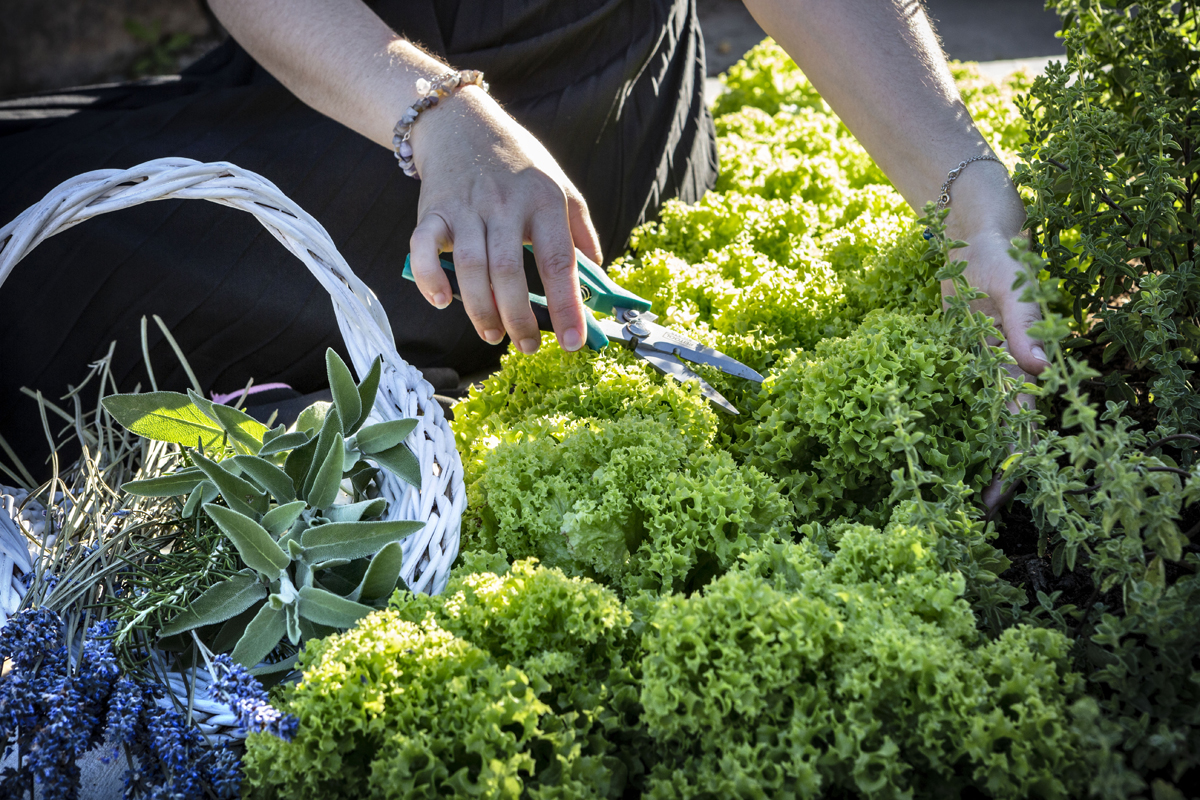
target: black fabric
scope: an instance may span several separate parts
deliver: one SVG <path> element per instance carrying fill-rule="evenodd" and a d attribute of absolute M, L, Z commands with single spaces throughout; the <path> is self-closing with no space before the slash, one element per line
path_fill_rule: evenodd
<path fill-rule="evenodd" d="M 248 381 L 282 381 L 308 393 L 324 385 L 323 351 L 340 343 L 329 299 L 308 272 L 248 215 L 196 200 L 151 203 L 91 220 L 39 244 L 0 289 L 0 430 L 32 469 L 41 466 L 46 450 L 34 403 L 18 393 L 23 384 L 56 398 L 117 340 L 116 373 L 124 390 L 145 379 L 140 350 L 140 318 L 157 313 L 166 320 L 206 390 L 233 391 Z M 6 223 L 65 179 L 93 169 L 127 167 L 165 155 L 228 161 L 263 174 L 324 225 L 353 269 L 378 293 L 391 320 L 401 355 L 418 367 L 445 366 L 466 374 L 493 367 L 503 349 L 480 342 L 459 304 L 437 312 L 399 275 L 416 217 L 419 183 L 401 174 L 391 153 L 303 105 L 230 40 L 179 76 L 56 92 L 0 101 L 0 224 Z M 394 29 L 459 67 L 484 70 L 494 96 L 549 149 L 586 197 L 608 258 L 620 254 L 633 227 L 652 216 L 668 197 L 696 200 L 715 180 L 716 158 L 711 119 L 703 103 L 703 48 L 693 0 L 382 0 L 371 5 Z M 160 388 L 183 389 L 187 382 L 169 348 L 151 325 L 151 352 Z"/>

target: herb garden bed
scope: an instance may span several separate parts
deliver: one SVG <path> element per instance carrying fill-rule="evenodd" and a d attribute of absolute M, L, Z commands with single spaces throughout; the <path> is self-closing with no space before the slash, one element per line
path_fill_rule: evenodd
<path fill-rule="evenodd" d="M 380 607 L 357 622 L 329 614 L 249 657 L 231 632 L 254 636 L 244 610 L 197 632 L 177 658 L 233 652 L 214 665 L 226 699 L 242 697 L 245 745 L 205 747 L 179 716 L 178 746 L 136 750 L 142 774 L 184 796 L 234 796 L 237 765 L 244 795 L 263 798 L 583 797 L 1045 797 L 1193 797 L 1200 782 L 1200 402 L 1193 372 L 1200 341 L 1200 277 L 1196 269 L 1200 53 L 1196 4 L 1064 1 L 1069 64 L 997 84 L 954 68 L 966 105 L 1026 196 L 1034 251 L 1013 250 L 1030 269 L 1024 285 L 1045 316 L 1036 329 L 1052 362 L 1036 387 L 1014 383 L 966 284 L 936 215 L 918 220 L 791 62 L 768 41 L 728 72 L 716 112 L 723 171 L 718 188 L 693 207 L 669 203 L 658 222 L 641 228 L 611 274 L 673 324 L 768 376 L 760 386 L 700 366 L 697 371 L 742 411 L 737 417 L 716 412 L 692 386 L 664 379 L 619 349 L 565 354 L 548 336 L 533 357 L 514 353 L 454 411 L 467 495 L 460 557 L 442 594 L 352 595 Z M 207 513 L 168 497 L 151 502 L 143 537 L 199 537 L 227 555 L 224 574 L 181 582 L 162 546 L 126 551 L 132 572 L 112 571 L 106 591 L 67 601 L 47 571 L 37 573 L 25 603 L 40 606 L 0 633 L 0 650 L 14 665 L 0 685 L 0 730 L 13 741 L 48 735 L 65 707 L 90 716 L 90 734 L 53 740 L 70 757 L 131 724 L 124 687 L 165 625 L 215 584 L 251 564 L 229 524 L 229 495 L 222 486 Z M 299 641 L 299 678 L 275 685 L 269 707 L 244 669 L 262 660 L 290 666 Z M 129 641 L 113 638 L 140 606 L 115 588 L 138 586 L 176 595 L 140 618 Z M 263 505 L 240 510 L 278 541 L 281 497 L 259 478 Z M 366 560 L 355 573 L 345 565 L 315 567 L 321 587 L 372 585 Z M 18 709 L 22 681 L 57 687 L 66 699 Z M 989 513 L 977 498 L 997 472 L 1010 493 Z M 70 762 L 25 746 L 28 768 L 53 771 Z M 82 651 L 69 657 L 63 643 L 102 617 Z M 287 458 L 280 467 L 306 488 L 312 467 Z M 308 498 L 308 520 L 346 513 Z M 1037 409 L 1008 410 L 1020 391 L 1036 394 Z M 328 410 L 299 447 L 319 448 Z M 959 286 L 943 311 L 938 281 Z"/>

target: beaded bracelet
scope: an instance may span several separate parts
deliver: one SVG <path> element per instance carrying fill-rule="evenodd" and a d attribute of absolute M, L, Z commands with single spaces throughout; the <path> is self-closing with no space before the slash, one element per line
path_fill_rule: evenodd
<path fill-rule="evenodd" d="M 939 198 L 936 205 L 936 211 L 940 212 L 948 207 L 950 200 L 949 189 L 961 172 L 967 165 L 978 161 L 992 161 L 1003 165 L 1002 160 L 990 155 L 978 155 L 963 161 L 955 168 L 950 170 L 942 186 Z M 933 238 L 932 230 L 927 227 L 923 235 L 926 240 Z"/>
<path fill-rule="evenodd" d="M 416 83 L 416 90 L 422 97 L 406 109 L 394 128 L 393 144 L 396 157 L 400 167 L 405 174 L 420 180 L 414 161 L 412 147 L 409 142 L 412 126 L 421 112 L 438 104 L 439 100 L 468 85 L 475 85 L 487 92 L 488 86 L 484 79 L 483 73 L 477 70 L 463 70 L 465 71 L 447 73 L 436 78 L 431 82 L 422 77 Z"/>

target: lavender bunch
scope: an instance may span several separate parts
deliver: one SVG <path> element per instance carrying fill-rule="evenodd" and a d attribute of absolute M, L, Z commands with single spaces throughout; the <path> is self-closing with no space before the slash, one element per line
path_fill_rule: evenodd
<path fill-rule="evenodd" d="M 125 748 L 129 766 L 124 776 L 125 800 L 137 798 L 183 800 L 201 799 L 232 800 L 239 797 L 241 771 L 239 755 L 226 745 L 210 746 L 196 728 L 178 711 L 161 709 L 154 701 L 162 694 L 159 687 L 139 683 L 127 677 L 121 677 L 111 700 L 107 731 L 110 740 Z"/>
<path fill-rule="evenodd" d="M 62 619 L 46 609 L 27 609 L 16 614 L 0 632 L 0 659 L 12 659 L 11 671 L 0 684 L 0 736 L 6 757 L 17 749 L 17 766 L 0 773 L 0 795 L 7 797 L 33 796 L 35 784 L 40 786 L 45 800 L 76 797 L 79 784 L 78 758 L 101 742 L 110 699 L 120 671 L 105 638 L 111 631 L 111 623 L 103 622 L 88 628 L 77 658 L 73 658 L 65 637 Z"/>

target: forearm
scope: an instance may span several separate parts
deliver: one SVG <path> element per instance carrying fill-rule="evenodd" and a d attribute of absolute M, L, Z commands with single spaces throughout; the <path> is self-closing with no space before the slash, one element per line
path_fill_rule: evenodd
<path fill-rule="evenodd" d="M 416 82 L 420 77 L 431 78 L 446 71 L 446 66 L 398 36 L 360 0 L 209 0 L 213 11 L 235 39 L 267 70 L 310 107 L 338 121 L 376 143 L 390 148 L 394 125 L 406 107 L 417 99 Z"/>
<path fill-rule="evenodd" d="M 937 198 L 948 171 L 972 156 L 991 154 L 991 150 L 974 125 L 958 93 L 926 15 L 917 0 L 745 0 L 748 7 L 764 29 L 789 53 L 914 209 Z M 983 161 L 965 169 L 952 188 L 954 211 L 948 219 L 951 234 L 964 238 L 984 230 L 1001 230 L 1014 236 L 1024 220 L 1023 205 L 1001 166 Z"/>

